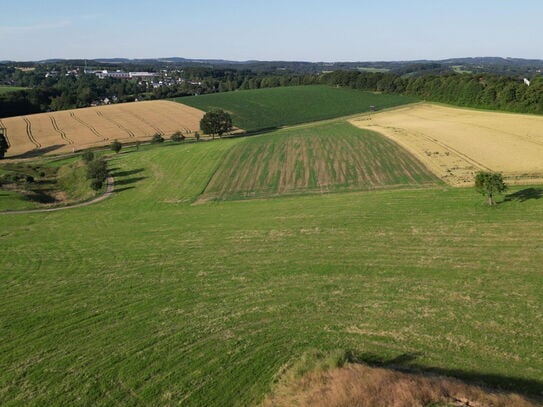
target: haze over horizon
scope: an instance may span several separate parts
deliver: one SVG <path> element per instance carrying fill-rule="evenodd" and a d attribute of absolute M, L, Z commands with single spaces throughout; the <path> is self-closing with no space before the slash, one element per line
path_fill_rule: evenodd
<path fill-rule="evenodd" d="M 155 58 L 182 57 L 192 59 L 259 60 L 275 60 L 321 62 L 347 61 L 437 60 L 450 58 L 491 56 L 536 59 L 543 59 L 541 48 L 534 39 L 539 36 L 539 20 L 543 12 L 543 4 L 532 0 L 523 2 L 522 7 L 506 2 L 479 1 L 475 3 L 464 0 L 453 2 L 437 1 L 430 4 L 420 0 L 405 3 L 389 0 L 378 2 L 339 0 L 335 3 L 301 0 L 296 2 L 279 0 L 272 4 L 235 0 L 227 3 L 210 0 L 202 0 L 197 3 L 166 1 L 154 4 L 138 0 L 123 4 L 101 0 L 80 4 L 65 0 L 53 0 L 45 3 L 32 0 L 27 2 L 9 3 L 3 6 L 4 25 L 0 27 L 0 60 L 28 61 L 53 58 L 76 59 L 111 58 Z"/>

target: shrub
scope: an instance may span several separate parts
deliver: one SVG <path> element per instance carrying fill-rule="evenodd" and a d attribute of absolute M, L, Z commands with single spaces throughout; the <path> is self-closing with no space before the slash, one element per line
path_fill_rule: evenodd
<path fill-rule="evenodd" d="M 86 162 L 88 163 L 94 160 L 94 153 L 91 151 L 85 151 L 82 155 L 82 159 Z"/>
<path fill-rule="evenodd" d="M 179 131 L 178 131 L 174 133 L 173 133 L 170 139 L 174 142 L 180 142 L 184 140 L 185 140 L 185 136 Z"/>
<path fill-rule="evenodd" d="M 117 140 L 114 140 L 111 144 L 110 146 L 111 150 L 118 154 L 122 148 L 122 143 Z"/>
<path fill-rule="evenodd" d="M 156 144 L 156 143 L 160 143 L 164 142 L 164 138 L 163 137 L 160 133 L 157 133 L 152 136 L 151 143 Z"/>
<path fill-rule="evenodd" d="M 87 179 L 101 180 L 103 183 L 107 177 L 107 163 L 101 159 L 97 159 L 99 160 L 94 160 L 88 163 L 87 168 Z"/>
<path fill-rule="evenodd" d="M 92 189 L 96 191 L 101 189 L 103 185 L 103 181 L 98 179 L 92 179 L 90 184 Z"/>

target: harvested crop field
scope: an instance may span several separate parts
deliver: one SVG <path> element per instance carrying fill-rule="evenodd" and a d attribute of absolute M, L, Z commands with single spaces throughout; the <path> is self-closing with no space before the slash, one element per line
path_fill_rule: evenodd
<path fill-rule="evenodd" d="M 354 119 L 350 122 L 361 128 L 376 131 L 397 142 L 415 155 L 437 175 L 449 184 L 456 186 L 472 186 L 475 173 L 480 170 L 488 170 L 502 172 L 507 180 L 514 183 L 536 183 L 543 180 L 543 117 L 528 115 L 477 111 L 429 104 L 420 104 Z"/>
<path fill-rule="evenodd" d="M 87 148 L 106 145 L 116 139 L 122 142 L 140 141 L 149 140 L 153 134 L 158 133 L 168 136 L 179 130 L 189 137 L 193 132 L 199 130 L 199 122 L 204 113 L 197 109 L 182 104 L 166 101 L 145 101 L 79 109 L 6 118 L 0 121 L 0 127 L 6 127 L 10 146 L 6 158 L 45 154 L 51 152 L 57 153 L 75 151 Z"/>
<path fill-rule="evenodd" d="M 362 189 L 373 189 L 386 187 L 434 185 L 440 181 L 424 165 L 395 143 L 376 133 L 361 130 L 344 121 L 331 123 L 305 126 L 279 131 L 271 134 L 247 139 L 231 148 L 224 157 L 202 196 L 202 200 L 215 199 L 220 200 L 267 196 L 282 194 Z"/>

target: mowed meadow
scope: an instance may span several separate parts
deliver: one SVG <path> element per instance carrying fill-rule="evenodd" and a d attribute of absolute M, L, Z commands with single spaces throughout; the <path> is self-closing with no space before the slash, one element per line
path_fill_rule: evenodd
<path fill-rule="evenodd" d="M 441 181 L 438 173 L 398 143 L 378 133 L 353 126 L 344 118 L 274 130 L 260 135 L 201 142 L 124 147 L 120 154 L 109 156 L 110 171 L 115 177 L 116 193 L 98 204 L 48 213 L 0 214 L 0 405 L 12 406 L 75 405 L 256 406 L 264 401 L 287 368 L 312 352 L 349 353 L 356 361 L 459 378 L 470 383 L 523 393 L 541 402 L 543 391 L 543 270 L 543 186 L 513 186 L 494 208 L 485 206 L 483 197 L 470 188 L 454 188 Z M 282 126 L 297 119 L 280 106 L 274 89 L 254 91 L 259 95 L 272 94 L 260 123 L 255 112 L 253 129 Z M 319 87 L 324 94 L 348 95 L 336 115 L 353 114 L 349 104 L 355 94 L 365 100 L 366 93 Z M 293 87 L 284 105 L 302 112 L 310 94 Z M 334 98 L 327 98 L 331 104 L 303 117 L 307 120 L 323 120 L 335 108 Z M 251 112 L 246 91 L 222 95 L 240 100 L 239 112 Z M 15 195 L 0 196 L 0 208 L 24 207 Z"/>
<path fill-rule="evenodd" d="M 543 250 L 541 189 L 511 191 L 508 199 L 494 208 L 485 207 L 475 191 L 444 186 L 293 196 L 270 199 L 216 202 L 194 205 L 228 154 L 256 142 L 251 137 L 173 146 L 149 146 L 137 151 L 127 149 L 109 162 L 117 177 L 117 193 L 97 205 L 52 213 L 0 216 L 0 319 L 3 327 L 0 348 L 0 404 L 5 405 L 254 405 L 263 401 L 282 368 L 309 350 L 352 350 L 360 359 L 431 371 L 537 396 L 543 391 L 543 306 L 541 301 Z M 320 129 L 302 137 L 317 138 L 306 145 L 318 145 Z"/>

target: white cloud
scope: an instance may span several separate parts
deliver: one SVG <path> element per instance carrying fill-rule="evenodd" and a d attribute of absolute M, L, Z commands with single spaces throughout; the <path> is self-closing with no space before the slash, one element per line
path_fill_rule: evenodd
<path fill-rule="evenodd" d="M 28 32 L 49 30 L 53 29 L 64 28 L 72 25 L 72 22 L 69 20 L 59 20 L 59 21 L 47 23 L 38 23 L 30 25 L 22 26 L 5 26 L 0 28 L 1 32 L 5 34 L 16 33 L 23 33 Z"/>

